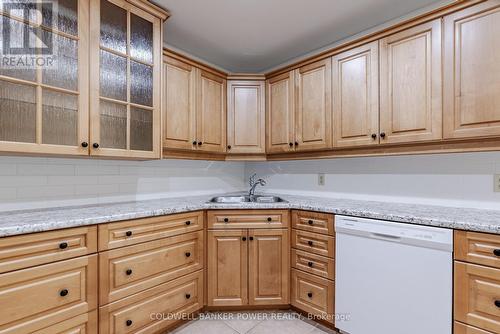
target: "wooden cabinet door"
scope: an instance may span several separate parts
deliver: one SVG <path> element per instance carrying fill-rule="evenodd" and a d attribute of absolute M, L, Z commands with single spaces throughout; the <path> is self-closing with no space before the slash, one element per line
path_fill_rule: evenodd
<path fill-rule="evenodd" d="M 247 287 L 248 283 L 248 267 L 248 249 L 247 230 L 209 230 L 207 240 L 208 254 L 207 259 L 208 293 L 208 306 L 236 306 L 248 304 L 248 291 Z"/>
<path fill-rule="evenodd" d="M 265 83 L 262 81 L 228 81 L 228 99 L 227 150 L 228 153 L 265 153 Z"/>
<path fill-rule="evenodd" d="M 248 283 L 249 301 L 249 305 L 281 305 L 289 303 L 289 266 L 290 262 L 289 251 L 289 243 L 288 230 L 284 229 L 276 229 L 262 230 L 254 229 L 249 231 L 249 279 Z"/>
<path fill-rule="evenodd" d="M 197 137 L 198 143 L 197 147 L 199 150 L 213 152 L 224 152 L 226 144 L 226 80 L 204 70 L 198 69 L 198 90 L 197 95 L 198 99 L 197 106 Z"/>
<path fill-rule="evenodd" d="M 294 72 L 292 71 L 277 76 L 267 80 L 266 102 L 267 104 L 267 121 L 266 125 L 267 149 L 267 153 L 279 153 L 293 151 L 294 149 L 295 124 L 294 115 L 295 105 L 294 101 L 295 97 L 294 90 Z"/>
<path fill-rule="evenodd" d="M 334 105 L 333 109 L 334 121 L 334 147 L 341 147 L 360 146 L 378 144 L 379 121 L 378 42 L 373 42 L 334 56 L 332 60 L 333 66 L 333 97 Z"/>
<path fill-rule="evenodd" d="M 442 139 L 442 118 L 441 39 L 441 20 L 437 19 L 384 38 L 380 40 L 380 130 L 381 136 L 380 143 L 403 143 Z"/>
<path fill-rule="evenodd" d="M 17 152 L 31 154 L 89 155 L 88 120 L 89 116 L 88 111 L 88 56 L 89 2 L 84 0 L 71 0 L 58 3 L 59 14 L 64 13 L 57 22 L 57 29 L 47 28 L 39 31 L 41 35 L 37 35 L 41 40 L 51 42 L 50 46 L 42 49 L 50 54 L 34 58 L 38 64 L 46 64 L 38 70 L 23 65 L 25 57 L 10 56 L 8 50 L 3 50 L 6 56 L 4 60 L 12 59 L 12 65 L 7 62 L 0 67 L 0 152 Z M 27 16 L 19 17 L 29 11 L 19 10 L 19 5 L 9 9 L 8 2 L 3 1 L 5 13 L 0 14 L 5 35 L 10 35 L 10 46 L 23 45 L 23 36 L 28 39 L 28 31 L 42 24 L 42 15 L 33 8 Z M 52 7 L 44 6 L 43 23 L 47 27 L 46 19 L 57 14 L 44 12 Z"/>
<path fill-rule="evenodd" d="M 192 143 L 197 142 L 196 137 L 195 89 L 196 81 L 196 72 L 194 67 L 188 64 L 173 58 L 165 56 L 164 61 L 164 118 L 163 145 L 165 148 L 182 149 L 193 149 L 197 146 Z"/>
<path fill-rule="evenodd" d="M 162 55 L 161 19 L 123 0 L 90 0 L 91 9 L 90 22 L 91 29 L 90 50 L 90 109 L 91 113 L 90 120 L 91 155 L 115 157 L 140 158 L 159 158 L 161 144 L 160 125 L 160 115 Z"/>
<path fill-rule="evenodd" d="M 296 120 L 296 139 L 294 143 L 298 151 L 328 148 L 332 146 L 332 138 L 331 120 L 332 116 L 331 81 L 331 58 L 301 67 L 296 71 L 297 91 Z"/>
<path fill-rule="evenodd" d="M 444 138 L 453 138 L 499 136 L 500 132 L 500 37 L 500 1 L 487 1 L 444 17 Z"/>

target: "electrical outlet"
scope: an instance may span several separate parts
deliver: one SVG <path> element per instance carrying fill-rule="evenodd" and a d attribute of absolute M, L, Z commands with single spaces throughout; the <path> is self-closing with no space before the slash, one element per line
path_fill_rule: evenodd
<path fill-rule="evenodd" d="M 325 184 L 325 174 L 321 173 L 319 174 L 318 175 L 318 185 L 320 186 L 324 186 Z"/>
<path fill-rule="evenodd" d="M 500 192 L 500 174 L 496 174 L 495 176 L 494 174 L 494 191 L 496 192 Z"/>

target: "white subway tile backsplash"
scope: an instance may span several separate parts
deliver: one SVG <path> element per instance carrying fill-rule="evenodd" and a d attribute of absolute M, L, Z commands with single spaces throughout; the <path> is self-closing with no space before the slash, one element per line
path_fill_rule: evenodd
<path fill-rule="evenodd" d="M 68 165 L 62 164 L 58 165 L 54 164 L 39 164 L 23 163 L 17 165 L 17 175 L 55 175 L 59 176 L 68 175 L 75 175 L 75 165 Z"/>

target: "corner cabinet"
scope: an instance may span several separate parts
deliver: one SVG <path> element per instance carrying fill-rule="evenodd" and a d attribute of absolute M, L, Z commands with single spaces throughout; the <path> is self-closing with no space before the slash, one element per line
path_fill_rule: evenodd
<path fill-rule="evenodd" d="M 147 11 L 122 0 L 91 0 L 90 40 L 91 50 L 90 61 L 90 98 L 91 104 L 90 108 L 91 122 L 90 132 L 91 144 L 91 154 L 102 156 L 140 158 L 160 158 L 161 80 L 162 31 L 162 20 Z"/>
<path fill-rule="evenodd" d="M 203 152 L 224 153 L 226 146 L 226 80 L 223 76 L 197 66 L 193 62 L 172 54 L 164 55 L 163 65 L 164 83 L 163 97 L 164 101 L 163 148 L 168 151 L 172 150 L 199 151 Z"/>

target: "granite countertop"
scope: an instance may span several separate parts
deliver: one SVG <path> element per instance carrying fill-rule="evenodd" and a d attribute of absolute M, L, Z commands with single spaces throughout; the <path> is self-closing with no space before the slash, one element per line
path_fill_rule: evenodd
<path fill-rule="evenodd" d="M 0 237 L 103 223 L 192 211 L 210 209 L 298 209 L 385 220 L 406 223 L 449 228 L 500 234 L 500 210 L 489 210 L 413 204 L 395 203 L 318 197 L 287 195 L 278 195 L 289 202 L 271 203 L 244 203 L 232 204 L 206 203 L 213 196 L 205 195 L 118 203 L 33 210 L 4 212 L 0 213 Z"/>

